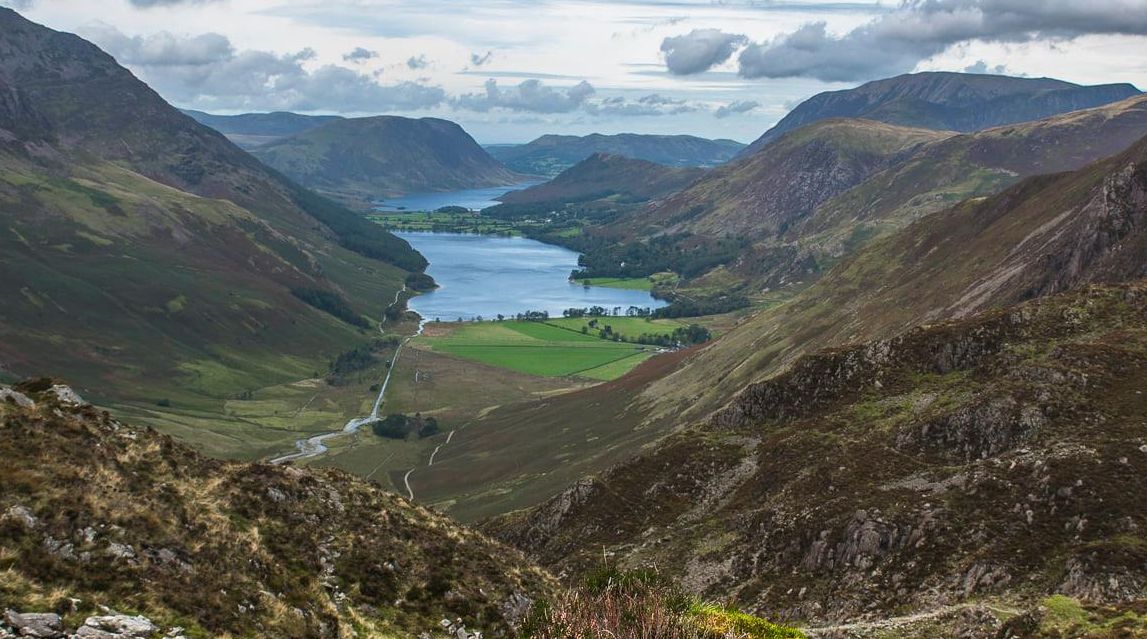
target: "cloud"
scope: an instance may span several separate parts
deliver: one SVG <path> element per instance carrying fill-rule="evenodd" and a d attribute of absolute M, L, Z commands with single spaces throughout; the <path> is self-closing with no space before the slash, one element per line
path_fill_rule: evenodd
<path fill-rule="evenodd" d="M 212 33 L 195 36 L 184 36 L 160 33 L 145 37 L 128 37 L 111 26 L 99 24 L 84 28 L 80 34 L 92 40 L 133 70 L 169 100 L 185 105 L 214 109 L 282 110 L 351 112 L 426 109 L 443 103 L 447 97 L 441 88 L 413 82 L 382 86 L 372 77 L 342 66 L 332 65 L 309 68 L 316 55 L 311 49 L 285 54 L 254 50 L 237 51 L 226 37 Z"/>
<path fill-rule="evenodd" d="M 220 0 L 129 0 L 130 4 L 137 7 L 144 8 L 149 8 L 161 6 L 170 6 L 188 4 L 204 4 L 210 2 L 215 2 Z"/>
<path fill-rule="evenodd" d="M 690 104 L 686 101 L 666 97 L 659 94 L 651 94 L 634 100 L 628 100 L 623 97 L 611 97 L 603 99 L 595 103 L 586 103 L 585 110 L 592 115 L 629 117 L 634 116 L 650 116 L 673 115 L 697 111 L 698 107 Z"/>
<path fill-rule="evenodd" d="M 379 56 L 378 52 L 361 47 L 357 47 L 343 56 L 342 55 L 344 61 L 356 63 L 361 63 Z"/>
<path fill-rule="evenodd" d="M 22 10 L 30 8 L 34 5 L 34 0 L 0 0 L 0 7 L 8 7 L 13 9 Z"/>
<path fill-rule="evenodd" d="M 1010 75 L 1011 73 L 1005 64 L 1001 64 L 991 66 L 985 61 L 981 59 L 973 64 L 966 66 L 963 70 L 964 73 L 979 74 Z"/>
<path fill-rule="evenodd" d="M 412 56 L 407 60 L 406 64 L 409 69 L 414 70 L 424 69 L 428 67 L 430 63 L 426 55 L 424 54 L 417 56 Z"/>
<path fill-rule="evenodd" d="M 473 52 L 470 56 L 470 61 L 473 66 L 480 67 L 488 63 L 493 57 L 493 51 L 489 51 L 482 55 Z"/>
<path fill-rule="evenodd" d="M 669 72 L 675 75 L 688 75 L 703 72 L 728 60 L 738 48 L 746 44 L 749 40 L 743 35 L 726 33 L 716 29 L 696 29 L 687 34 L 665 38 L 661 45 L 661 51 L 665 56 L 665 62 Z"/>
<path fill-rule="evenodd" d="M 720 106 L 714 111 L 714 116 L 721 119 L 734 115 L 746 113 L 751 111 L 761 106 L 759 102 L 755 101 L 736 101 L 731 103 Z"/>
<path fill-rule="evenodd" d="M 909 72 L 920 62 L 940 53 L 954 44 L 971 41 L 1025 43 L 1040 40 L 1063 41 L 1089 34 L 1147 35 L 1147 0 L 1044 0 L 1037 2 L 1022 0 L 904 0 L 898 8 L 844 34 L 830 34 L 824 22 L 811 23 L 766 42 L 748 46 L 739 56 L 740 75 L 750 78 L 808 77 L 826 81 L 857 81 Z"/>
<path fill-rule="evenodd" d="M 580 109 L 595 92 L 594 86 L 584 81 L 565 89 L 550 87 L 535 79 L 526 80 L 513 87 L 503 89 L 494 78 L 486 81 L 484 93 L 464 94 L 455 99 L 454 103 L 458 107 L 474 111 L 485 112 L 495 109 L 537 113 L 567 113 Z"/>

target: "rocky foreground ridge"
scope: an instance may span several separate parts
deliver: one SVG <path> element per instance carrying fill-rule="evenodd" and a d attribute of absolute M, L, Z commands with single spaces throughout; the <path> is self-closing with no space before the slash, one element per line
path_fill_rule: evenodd
<path fill-rule="evenodd" d="M 444 635 L 448 619 L 450 634 L 509 635 L 534 598 L 554 592 L 549 578 L 513 550 L 371 484 L 343 473 L 212 460 L 152 430 L 132 427 L 83 402 L 72 390 L 47 379 L 0 388 L 0 610 L 10 610 L 2 633 L 46 637 L 105 637 L 216 636 L 308 637 Z M 20 615 L 31 612 L 63 616 L 59 618 Z"/>

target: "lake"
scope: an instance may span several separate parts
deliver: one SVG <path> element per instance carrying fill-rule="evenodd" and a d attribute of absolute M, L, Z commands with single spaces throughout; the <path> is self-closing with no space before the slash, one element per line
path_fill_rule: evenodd
<path fill-rule="evenodd" d="M 426 320 L 454 321 L 460 318 L 468 320 L 481 316 L 490 320 L 498 314 L 509 316 L 528 311 L 546 311 L 552 316 L 560 317 L 563 310 L 573 307 L 622 307 L 622 313 L 630 306 L 660 308 L 666 303 L 653 298 L 648 292 L 584 286 L 568 282 L 569 273 L 578 267 L 578 252 L 524 238 L 447 233 L 401 232 L 394 234 L 406 240 L 430 261 L 427 271 L 441 287 L 435 291 L 412 298 L 407 305 Z"/>
<path fill-rule="evenodd" d="M 520 190 L 544 182 L 544 180 L 534 180 L 508 186 L 441 192 L 417 193 L 380 201 L 375 203 L 375 209 L 381 211 L 433 211 L 446 206 L 459 206 L 474 210 L 481 210 L 499 204 L 497 198 L 511 191 Z"/>

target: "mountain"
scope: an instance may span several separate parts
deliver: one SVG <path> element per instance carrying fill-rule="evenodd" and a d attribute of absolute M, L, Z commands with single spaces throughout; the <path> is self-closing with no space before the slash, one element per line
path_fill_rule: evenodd
<path fill-rule="evenodd" d="M 624 246 L 655 236 L 679 237 L 678 242 L 716 241 L 731 235 L 747 240 L 718 271 L 721 278 L 754 292 L 813 280 L 833 264 L 873 239 L 968 198 L 991 195 L 1031 175 L 1076 169 L 1092 161 L 1118 153 L 1147 132 L 1147 96 L 1137 96 L 1116 103 L 1038 120 L 961 135 L 898 126 L 858 119 L 827 119 L 785 134 L 758 151 L 713 170 L 682 191 L 621 216 L 593 231 L 597 236 L 622 248 L 590 249 L 586 260 L 609 272 L 621 260 L 633 263 Z M 684 288 L 709 288 L 704 277 Z"/>
<path fill-rule="evenodd" d="M 259 636 L 263 637 L 410 636 L 443 630 L 439 621 L 460 619 L 470 630 L 504 636 L 529 610 L 530 601 L 557 592 L 552 578 L 526 561 L 521 554 L 375 485 L 340 472 L 213 460 L 154 430 L 123 424 L 84 402 L 70 389 L 46 379 L 0 389 L 0 550 L 5 558 L 0 604 L 5 610 L 55 610 L 72 619 L 109 614 L 101 606 L 145 616 L 157 626 L 183 628 L 166 636 Z M 79 636 L 117 637 L 118 633 Z"/>
<path fill-rule="evenodd" d="M 639 215 L 623 221 L 631 234 L 635 228 L 654 228 L 714 237 L 730 234 L 757 238 L 778 234 L 831 198 L 857 185 L 922 145 L 944 139 L 951 134 L 855 119 L 822 121 L 789 134 L 764 150 L 714 170 L 689 188 L 661 202 L 654 203 Z"/>
<path fill-rule="evenodd" d="M 273 414 L 240 416 L 226 403 L 262 388 L 318 376 L 339 353 L 362 346 L 374 334 L 364 316 L 379 317 L 409 273 L 423 270 L 427 262 L 406 243 L 350 211 L 314 194 L 268 168 L 217 133 L 176 110 L 101 50 L 76 36 L 47 29 L 0 8 L 0 295 L 7 301 L 0 313 L 0 365 L 6 378 L 48 373 L 69 376 L 84 391 L 95 388 L 100 402 L 205 441 L 218 454 L 235 454 L 238 446 L 289 446 L 294 434 L 273 428 L 242 437 L 253 424 L 278 420 Z"/>
<path fill-rule="evenodd" d="M 623 409 L 602 393 L 585 405 L 601 407 L 579 417 L 588 424 L 618 418 L 647 430 L 666 420 L 677 426 L 665 439 L 535 507 L 498 518 L 485 528 L 556 570 L 578 573 L 592 556 L 611 555 L 624 567 L 655 566 L 672 573 L 692 591 L 817 624 L 934 611 L 978 601 L 1030 607 L 1055 596 L 1113 607 L 1143 596 L 1142 509 L 1134 499 L 1147 456 L 1136 448 L 1144 436 L 1142 383 L 1147 382 L 1147 136 L 1120 154 L 1071 172 L 1031 177 L 994 196 L 969 200 L 868 245 L 785 304 L 761 311 L 657 381 L 629 394 Z M 535 406 L 530 418 L 553 429 L 548 413 Z"/>
<path fill-rule="evenodd" d="M 307 131 L 329 122 L 342 119 L 338 116 L 309 116 L 287 112 L 251 113 L 227 116 L 211 114 L 195 110 L 183 109 L 182 112 L 202 124 L 222 133 L 242 148 L 250 149 L 293 135 Z"/>
<path fill-rule="evenodd" d="M 554 176 L 597 153 L 616 155 L 678 167 L 712 167 L 728 161 L 744 148 L 743 144 L 730 140 L 713 140 L 683 135 L 653 135 L 625 134 L 611 135 L 593 134 L 585 136 L 545 135 L 525 145 L 503 145 L 487 147 L 491 154 L 510 168 L 521 173 L 548 176 Z"/>
<path fill-rule="evenodd" d="M 810 123 L 829 118 L 862 118 L 913 127 L 966 132 L 1026 121 L 1115 102 L 1139 94 L 1139 90 L 1128 84 L 1083 86 L 1048 78 L 1018 78 L 1005 76 L 940 72 L 923 72 L 870 82 L 853 89 L 820 93 L 800 104 L 744 151 L 751 154 L 788 132 Z"/>
<path fill-rule="evenodd" d="M 541 506 L 494 520 L 485 530 L 522 548 L 555 571 L 578 575 L 606 554 L 624 569 L 657 568 L 702 597 L 729 597 L 746 610 L 765 610 L 782 619 L 812 626 L 809 636 L 1084 636 L 1036 632 L 1044 616 L 1051 627 L 1057 622 L 1047 608 L 1085 609 L 1083 604 L 1129 611 L 1144 594 L 1144 511 L 1137 497 L 1146 487 L 1147 454 L 1141 448 L 1147 399 L 1138 389 L 1147 381 L 1147 280 L 1128 284 L 1094 287 L 907 332 L 889 340 L 856 344 L 803 356 L 788 371 L 752 388 L 726 409 L 595 477 L 587 478 Z M 860 633 L 866 624 L 887 630 L 897 616 L 962 625 L 960 610 L 976 618 L 976 632 L 964 633 L 945 627 L 894 635 Z M 1029 634 L 1005 633 L 1006 625 L 1031 610 Z M 832 626 L 853 623 L 858 634 L 831 634 Z"/>
<path fill-rule="evenodd" d="M 267 164 L 305 185 L 351 202 L 368 203 L 383 196 L 422 191 L 439 191 L 502 186 L 521 181 L 522 177 L 503 166 L 483 149 L 456 123 L 434 118 L 413 119 L 391 116 L 374 117 L 339 120 L 255 149 L 253 153 Z"/>
<path fill-rule="evenodd" d="M 602 153 L 596 153 L 547 182 L 521 190 L 508 193 L 500 198 L 503 203 L 514 205 L 579 202 L 607 198 L 619 198 L 628 202 L 645 201 L 662 197 L 678 191 L 705 174 L 704 169 L 670 167 L 647 161 Z"/>

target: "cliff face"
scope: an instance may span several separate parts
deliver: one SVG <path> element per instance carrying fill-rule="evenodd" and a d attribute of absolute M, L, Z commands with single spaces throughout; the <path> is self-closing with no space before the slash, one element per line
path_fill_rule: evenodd
<path fill-rule="evenodd" d="M 59 610 L 71 621 L 100 614 L 97 605 L 136 612 L 165 627 L 182 626 L 193 636 L 335 637 L 354 632 L 375 636 L 409 636 L 438 628 L 439 620 L 461 618 L 469 628 L 495 635 L 506 633 L 529 605 L 528 598 L 553 592 L 549 579 L 514 551 L 364 481 L 339 473 L 260 464 L 237 464 L 208 459 L 154 431 L 131 427 L 82 402 L 70 389 L 44 380 L 0 388 L 0 568 L 0 608 L 27 611 Z"/>
<path fill-rule="evenodd" d="M 885 617 L 998 597 L 1024 606 L 1055 593 L 1095 603 L 1122 604 L 1147 597 L 1143 568 L 1147 513 L 1140 500 L 1147 463 L 1147 394 L 1147 281 L 1113 287 L 1094 287 L 903 334 L 892 339 L 818 353 L 799 360 L 790 371 L 750 388 L 706 423 L 681 432 L 645 454 L 579 484 L 538 508 L 497 519 L 487 528 L 558 570 L 579 571 L 604 551 L 626 566 L 657 566 L 705 596 L 728 596 L 753 609 L 815 623 Z"/>

